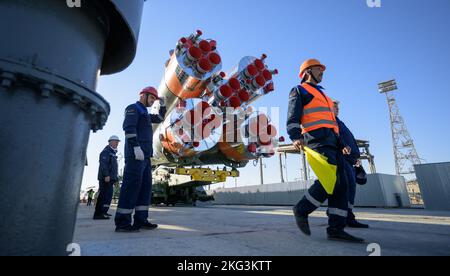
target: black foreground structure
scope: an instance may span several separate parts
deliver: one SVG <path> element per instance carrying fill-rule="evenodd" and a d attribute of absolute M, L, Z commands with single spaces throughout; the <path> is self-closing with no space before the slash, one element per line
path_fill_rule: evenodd
<path fill-rule="evenodd" d="M 121 71 L 130 65 L 135 56 L 144 0 L 80 0 L 81 7 L 69 7 L 68 2 L 77 2 L 62 0 L 0 0 L 0 208 L 1 212 L 0 227 L 0 255 L 67 255 L 66 248 L 72 241 L 83 172 L 86 161 L 86 153 L 90 132 L 102 129 L 110 112 L 109 103 L 95 91 L 99 75 L 112 74 Z"/>

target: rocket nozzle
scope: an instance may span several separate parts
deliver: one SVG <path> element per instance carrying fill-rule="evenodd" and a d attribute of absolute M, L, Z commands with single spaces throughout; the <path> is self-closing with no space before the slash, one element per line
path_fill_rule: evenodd
<path fill-rule="evenodd" d="M 239 98 L 235 96 L 232 96 L 229 100 L 229 105 L 230 107 L 237 108 L 241 106 L 241 102 Z"/>
<path fill-rule="evenodd" d="M 226 85 L 224 85 L 220 87 L 219 91 L 221 96 L 226 99 L 230 97 L 231 97 L 231 96 L 233 92 L 230 86 Z"/>
<path fill-rule="evenodd" d="M 266 82 L 265 78 L 261 75 L 260 75 L 256 77 L 253 82 L 254 87 L 258 89 L 262 87 L 266 84 Z"/>
<path fill-rule="evenodd" d="M 240 99 L 243 102 L 247 102 L 250 98 L 250 94 L 246 91 L 248 90 L 242 89 L 238 92 L 238 95 Z"/>
<path fill-rule="evenodd" d="M 211 52 L 212 48 L 210 44 L 207 40 L 201 40 L 199 44 L 199 48 L 205 53 L 207 53 Z"/>
<path fill-rule="evenodd" d="M 211 64 L 209 60 L 205 58 L 201 58 L 203 59 L 200 59 L 197 65 L 197 71 L 203 74 L 210 72 L 213 69 Z"/>
<path fill-rule="evenodd" d="M 257 152 L 257 145 L 253 143 L 249 145 L 248 146 L 247 148 L 249 152 L 254 154 L 255 153 Z"/>
<path fill-rule="evenodd" d="M 241 85 L 238 79 L 236 78 L 230 78 L 228 82 L 231 88 L 235 91 L 239 90 L 241 87 Z"/>
<path fill-rule="evenodd" d="M 267 133 L 270 138 L 276 137 L 278 132 L 275 126 L 271 125 L 270 124 L 267 128 Z"/>
<path fill-rule="evenodd" d="M 247 78 L 251 78 L 255 77 L 258 73 L 258 69 L 254 65 L 250 64 L 250 66 L 249 64 L 245 70 L 244 69 L 244 74 Z"/>
<path fill-rule="evenodd" d="M 272 80 L 273 77 L 271 72 L 268 70 L 264 70 L 262 74 L 266 81 L 266 82 Z"/>
<path fill-rule="evenodd" d="M 263 71 L 265 68 L 264 62 L 260 59 L 256 59 L 254 63 L 254 64 L 259 71 Z"/>
<path fill-rule="evenodd" d="M 202 53 L 200 49 L 198 47 L 194 46 L 193 46 L 189 48 L 187 55 L 188 59 L 192 61 L 198 60 L 202 57 Z"/>
<path fill-rule="evenodd" d="M 213 66 L 216 66 L 220 64 L 221 63 L 221 59 L 220 55 L 214 52 L 211 52 L 210 54 L 209 52 L 208 59 Z"/>

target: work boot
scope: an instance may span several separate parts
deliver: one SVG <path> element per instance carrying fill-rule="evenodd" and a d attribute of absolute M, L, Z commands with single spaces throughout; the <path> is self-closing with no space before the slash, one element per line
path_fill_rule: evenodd
<path fill-rule="evenodd" d="M 356 220 L 351 220 L 353 221 L 348 221 L 347 224 L 348 227 L 351 228 L 364 229 L 368 229 L 369 227 L 369 225 L 360 223 Z"/>
<path fill-rule="evenodd" d="M 302 216 L 299 213 L 296 207 L 294 207 L 293 210 L 294 215 L 297 225 L 301 232 L 308 236 L 311 236 L 311 233 L 308 220 L 308 217 Z"/>
<path fill-rule="evenodd" d="M 134 226 L 128 225 L 126 226 L 120 226 L 120 227 L 118 226 L 116 227 L 115 232 L 120 233 L 132 233 L 141 232 L 138 230 L 140 229 Z"/>
<path fill-rule="evenodd" d="M 111 218 L 103 214 L 100 215 L 94 215 L 93 220 L 108 220 Z"/>
<path fill-rule="evenodd" d="M 328 236 L 328 240 L 337 241 L 347 242 L 356 243 L 363 243 L 365 242 L 364 239 L 358 238 L 351 235 L 347 233 L 343 230 L 332 229 L 328 228 L 327 231 Z"/>
<path fill-rule="evenodd" d="M 134 226 L 137 227 L 140 229 L 145 230 L 154 230 L 159 227 L 158 226 L 157 224 L 153 224 L 147 221 L 146 223 L 145 221 L 145 223 L 138 226 Z"/>

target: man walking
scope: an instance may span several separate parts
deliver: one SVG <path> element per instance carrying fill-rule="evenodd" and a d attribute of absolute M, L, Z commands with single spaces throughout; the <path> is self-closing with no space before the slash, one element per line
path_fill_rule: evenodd
<path fill-rule="evenodd" d="M 348 212 L 348 197 L 347 182 L 344 165 L 344 154 L 350 154 L 351 150 L 348 146 L 344 145 L 339 136 L 339 127 L 333 111 L 333 102 L 323 91 L 323 87 L 320 86 L 326 66 L 315 59 L 310 59 L 303 63 L 300 70 L 301 85 L 294 87 L 290 92 L 287 126 L 288 133 L 296 149 L 300 151 L 306 146 L 318 152 L 328 158 L 328 163 L 337 166 L 337 178 L 334 189 L 333 194 L 329 195 L 317 179 L 314 184 L 306 193 L 299 203 L 293 209 L 297 225 L 304 234 L 310 236 L 311 232 L 308 220 L 308 216 L 318 208 L 328 199 L 329 209 L 329 225 L 327 229 L 328 239 L 333 240 L 355 242 L 362 242 L 364 241 L 345 232 L 346 220 Z"/>
<path fill-rule="evenodd" d="M 339 105 L 339 101 L 334 100 L 334 110 L 335 114 L 339 127 L 340 136 L 343 141 L 347 145 L 351 147 L 351 154 L 345 156 L 345 169 L 348 180 L 348 198 L 349 202 L 348 209 L 347 226 L 351 228 L 369 228 L 369 225 L 363 224 L 357 221 L 354 213 L 353 212 L 355 202 L 356 192 L 356 169 L 354 168 L 361 166 L 360 156 L 360 152 L 355 137 L 345 124 L 339 118 L 339 114 L 340 110 Z"/>

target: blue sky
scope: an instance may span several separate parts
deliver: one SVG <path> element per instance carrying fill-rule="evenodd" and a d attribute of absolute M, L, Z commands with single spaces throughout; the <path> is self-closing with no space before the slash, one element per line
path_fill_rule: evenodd
<path fill-rule="evenodd" d="M 204 30 L 205 37 L 217 40 L 225 71 L 231 70 L 243 56 L 267 54 L 269 66 L 279 69 L 280 73 L 275 79 L 276 91 L 255 103 L 255 107 L 280 107 L 280 112 L 281 134 L 286 136 L 285 126 L 289 90 L 298 83 L 298 69 L 303 60 L 312 57 L 320 59 L 328 68 L 324 77 L 323 85 L 329 95 L 341 101 L 341 117 L 358 138 L 370 140 L 378 171 L 391 174 L 395 172 L 388 109 L 386 98 L 377 92 L 377 83 L 396 77 L 399 87 L 397 94 L 398 105 L 416 145 L 420 157 L 431 163 L 450 161 L 450 147 L 447 143 L 450 133 L 449 120 L 450 84 L 450 43 L 448 26 L 450 26 L 450 0 L 382 0 L 382 8 L 369 8 L 365 0 L 232 0 L 217 2 L 202 0 L 148 0 L 145 5 L 138 49 L 135 61 L 128 69 L 118 74 L 101 77 L 97 90 L 110 102 L 112 111 L 104 130 L 91 135 L 88 151 L 89 166 L 85 170 L 83 187 L 96 185 L 96 177 L 98 166 L 98 156 L 110 135 L 124 136 L 122 126 L 124 108 L 137 100 L 137 93 L 144 87 L 149 85 L 158 86 L 162 77 L 169 50 L 173 48 L 178 39 L 198 29 Z M 267 184 L 280 181 L 277 158 L 266 160 L 265 179 Z M 238 185 L 258 184 L 258 168 L 250 165 L 241 171 L 242 176 L 238 181 Z M 300 177 L 298 157 L 289 157 L 288 162 L 288 180 L 293 180 Z M 123 143 L 119 149 L 123 153 Z M 226 185 L 234 185 L 234 180 Z"/>

